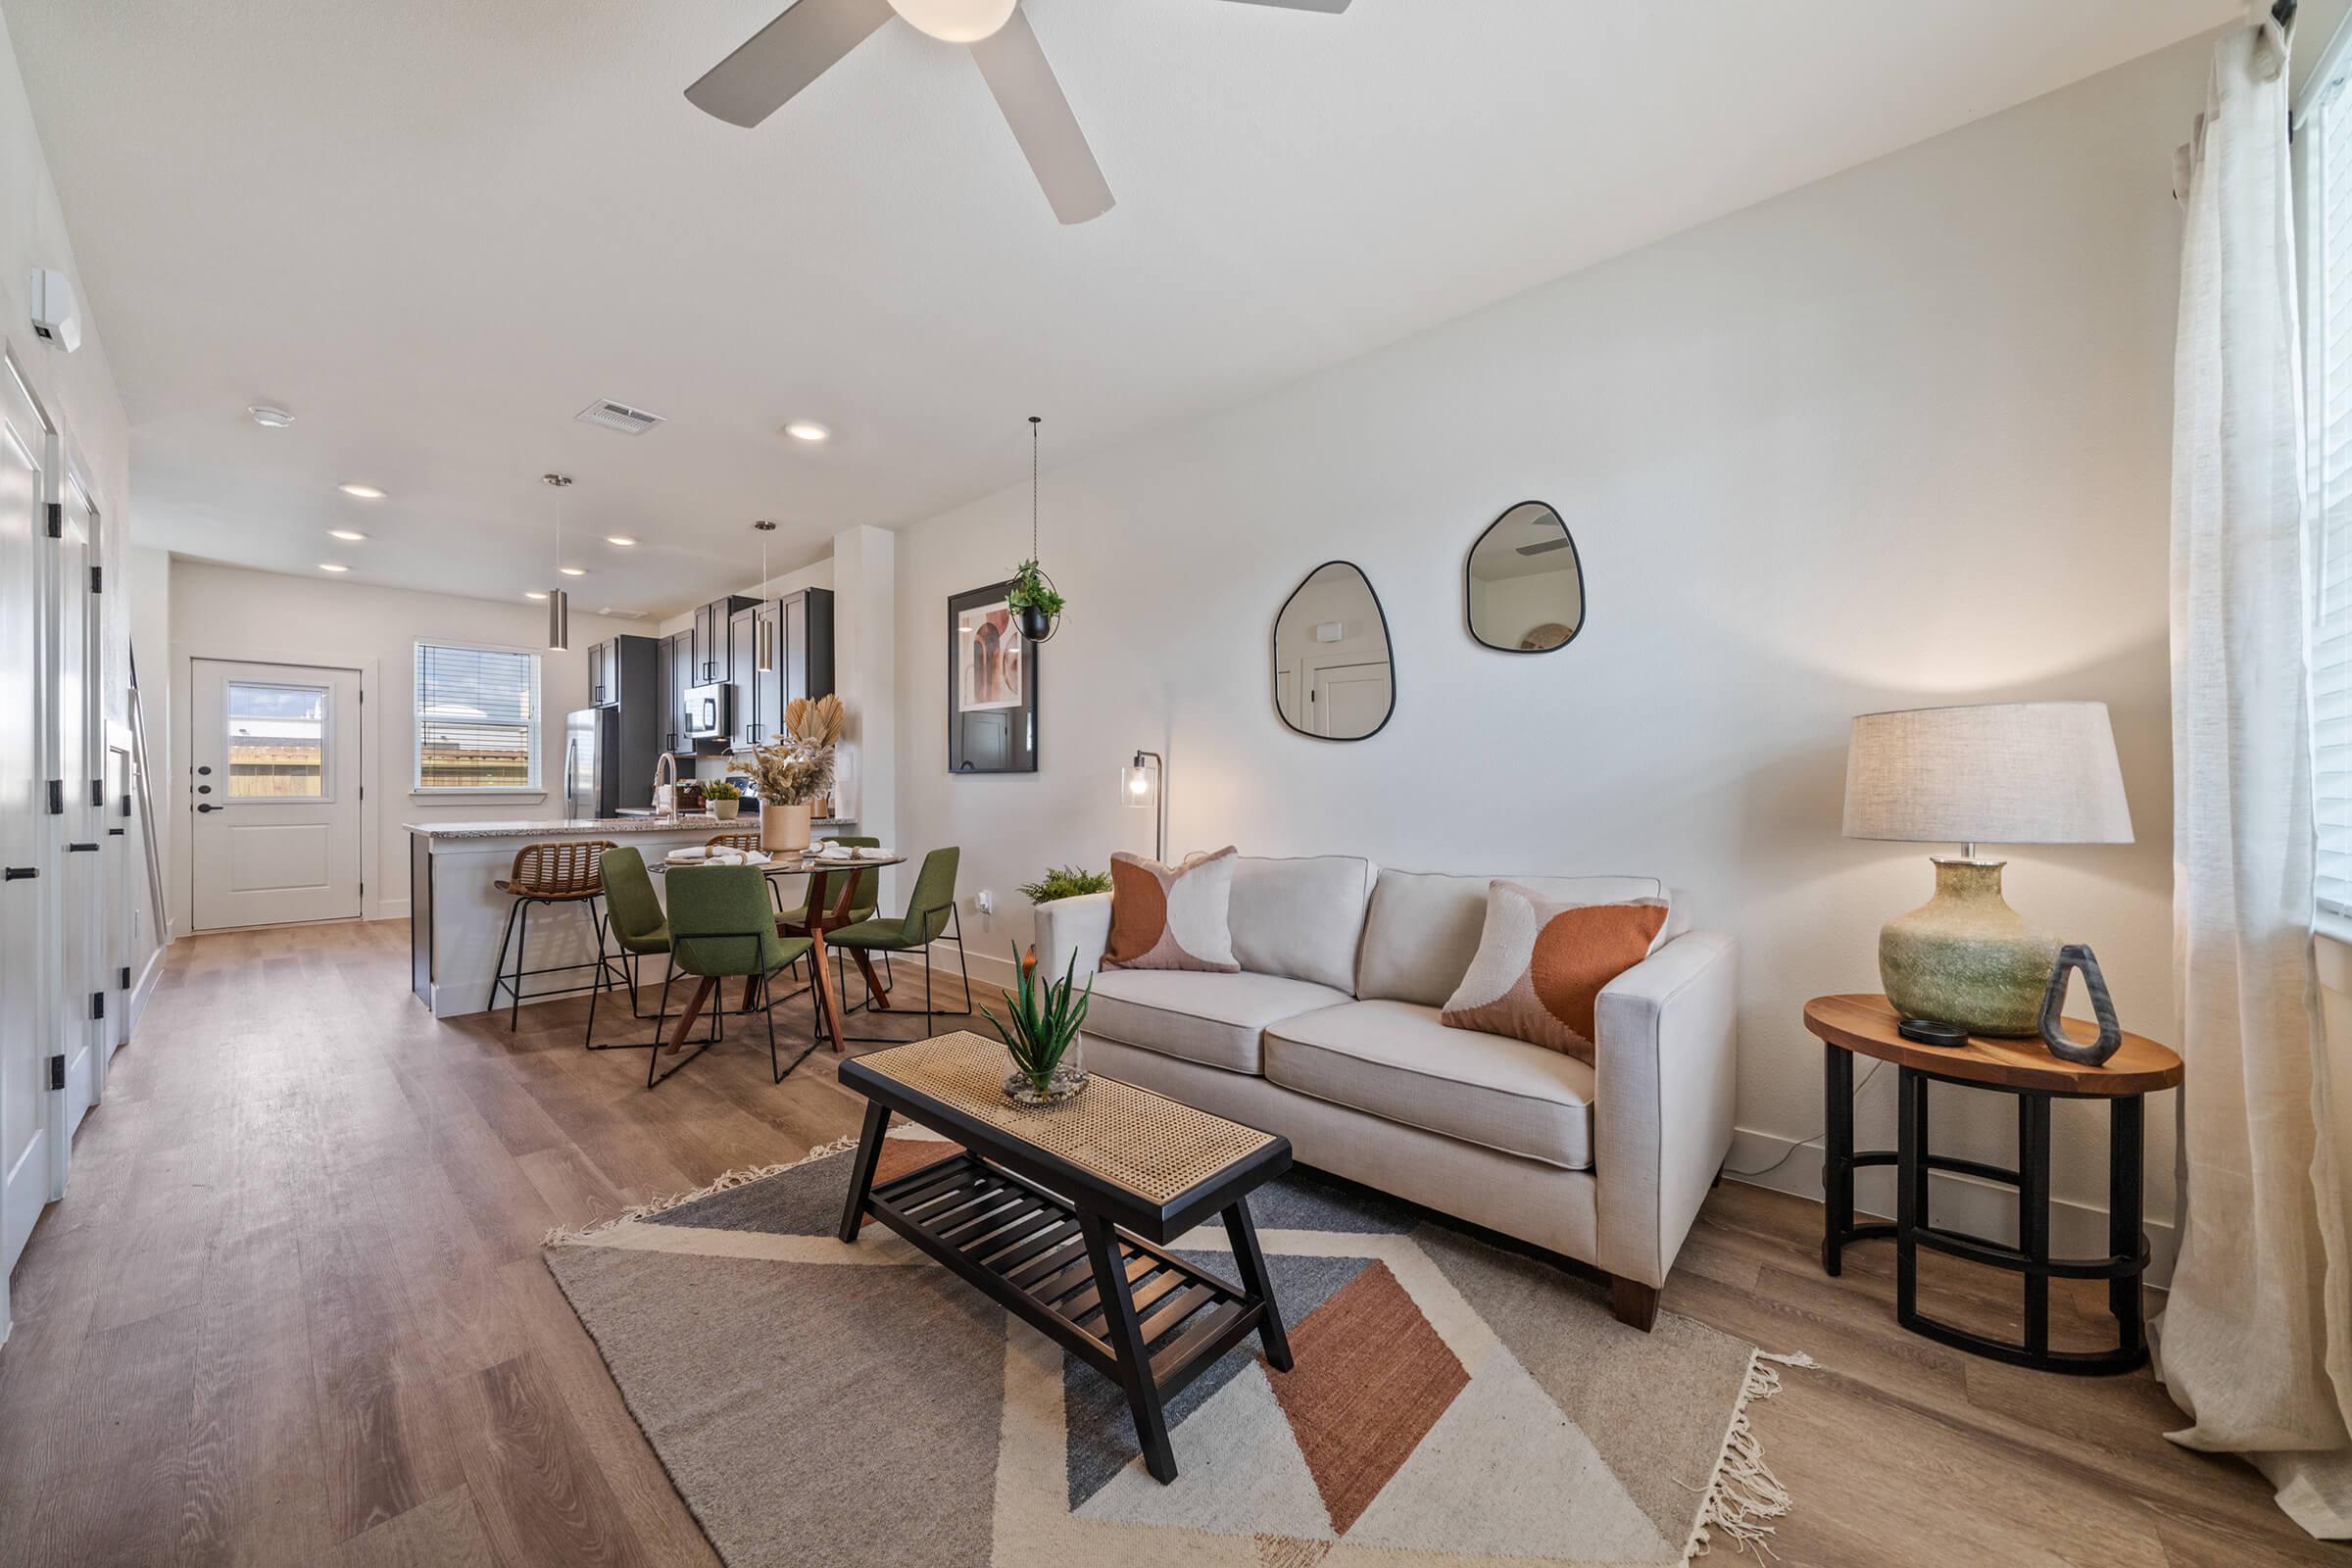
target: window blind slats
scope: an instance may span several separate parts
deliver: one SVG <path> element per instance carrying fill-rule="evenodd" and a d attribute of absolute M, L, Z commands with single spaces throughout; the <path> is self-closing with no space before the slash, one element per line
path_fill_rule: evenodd
<path fill-rule="evenodd" d="M 417 789 L 536 788 L 536 747 L 539 655 L 463 646 L 418 643 L 415 684 Z"/>

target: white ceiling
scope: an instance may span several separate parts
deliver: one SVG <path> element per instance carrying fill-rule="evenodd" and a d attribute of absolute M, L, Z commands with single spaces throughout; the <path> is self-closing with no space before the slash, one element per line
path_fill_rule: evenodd
<path fill-rule="evenodd" d="M 542 470 L 573 472 L 566 523 L 590 571 L 574 602 L 667 612 L 749 579 L 758 560 L 751 519 L 777 516 L 776 568 L 810 559 L 841 526 L 907 522 L 1026 477 L 1027 414 L 1046 416 L 1047 466 L 1156 423 L 1225 406 L 1568 271 L 1916 141 L 2231 19 L 2234 0 L 1359 0 L 1339 18 L 1212 0 L 1027 0 L 1029 13 L 1119 199 L 1110 215 L 1079 228 L 1056 225 L 970 60 L 895 21 L 756 131 L 694 111 L 681 90 L 775 14 L 778 0 L 409 0 L 393 5 L 286 0 L 2 0 L 86 282 L 133 424 L 133 535 L 207 560 L 316 574 L 317 562 L 349 561 L 353 579 L 503 597 L 551 581 L 553 515 Z M 571 423 L 578 409 L 610 396 L 672 421 L 634 439 Z M 256 400 L 293 409 L 291 430 L 261 430 L 243 413 Z M 830 424 L 836 439 L 811 449 L 779 433 L 795 417 Z M 374 505 L 337 494 L 346 479 L 390 491 Z M 359 547 L 325 538 L 335 524 L 370 532 Z M 601 544 L 610 531 L 645 541 L 625 555 Z"/>

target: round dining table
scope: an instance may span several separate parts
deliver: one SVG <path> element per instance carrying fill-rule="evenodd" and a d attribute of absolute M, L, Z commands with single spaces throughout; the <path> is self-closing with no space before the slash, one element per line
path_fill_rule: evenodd
<path fill-rule="evenodd" d="M 857 858 L 825 856 L 807 852 L 765 852 L 768 858 L 753 866 L 767 876 L 808 875 L 812 877 L 805 909 L 818 1004 L 836 1055 L 844 1051 L 843 1009 L 837 977 L 828 958 L 824 931 L 847 924 L 858 872 L 906 863 L 906 856 L 861 853 Z M 700 977 L 663 1050 L 664 1054 L 682 1050 L 703 1007 L 709 1004 L 718 983 L 714 977 Z M 851 952 L 861 972 L 876 1010 L 889 1011 L 888 993 L 865 952 L 854 948 Z M 662 873 L 679 865 L 738 863 L 731 861 L 662 859 L 649 868 Z M 760 977 L 747 977 L 743 1005 L 749 1011 L 761 984 Z M 839 882 L 829 908 L 822 906 L 828 877 Z"/>

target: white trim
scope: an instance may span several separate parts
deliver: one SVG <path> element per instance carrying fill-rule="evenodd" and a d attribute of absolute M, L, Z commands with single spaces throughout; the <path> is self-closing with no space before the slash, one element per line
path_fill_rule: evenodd
<path fill-rule="evenodd" d="M 412 907 L 412 898 L 377 900 L 377 912 L 373 918 L 384 920 L 400 919 L 405 920 L 411 917 Z"/>
<path fill-rule="evenodd" d="M 480 800 L 544 802 L 550 793 L 540 787 L 505 787 L 413 789 L 408 792 L 412 800 L 431 804 L 460 804 L 471 800 Z"/>
<path fill-rule="evenodd" d="M 166 947 L 159 945 L 150 955 L 126 1001 L 123 1033 L 124 1045 L 128 1043 L 160 980 L 166 961 Z"/>

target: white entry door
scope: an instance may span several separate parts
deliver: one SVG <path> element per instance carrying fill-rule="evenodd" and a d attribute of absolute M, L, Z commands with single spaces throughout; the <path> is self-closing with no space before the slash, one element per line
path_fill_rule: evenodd
<path fill-rule="evenodd" d="M 209 929 L 356 917 L 361 913 L 360 677 L 356 669 L 201 660 L 193 661 L 191 723 L 194 926 Z"/>
<path fill-rule="evenodd" d="M 43 881 L 47 803 L 37 698 L 40 679 L 40 602 L 45 576 L 41 460 L 47 449 L 47 427 L 10 366 L 0 369 L 0 866 L 6 869 L 0 884 L 0 1281 L 13 1266 L 50 1194 L 49 1131 L 53 1116 L 42 998 L 53 986 L 43 927 L 52 922 L 51 883 Z M 5 1293 L 0 1290 L 0 1322 L 5 1320 Z"/>

